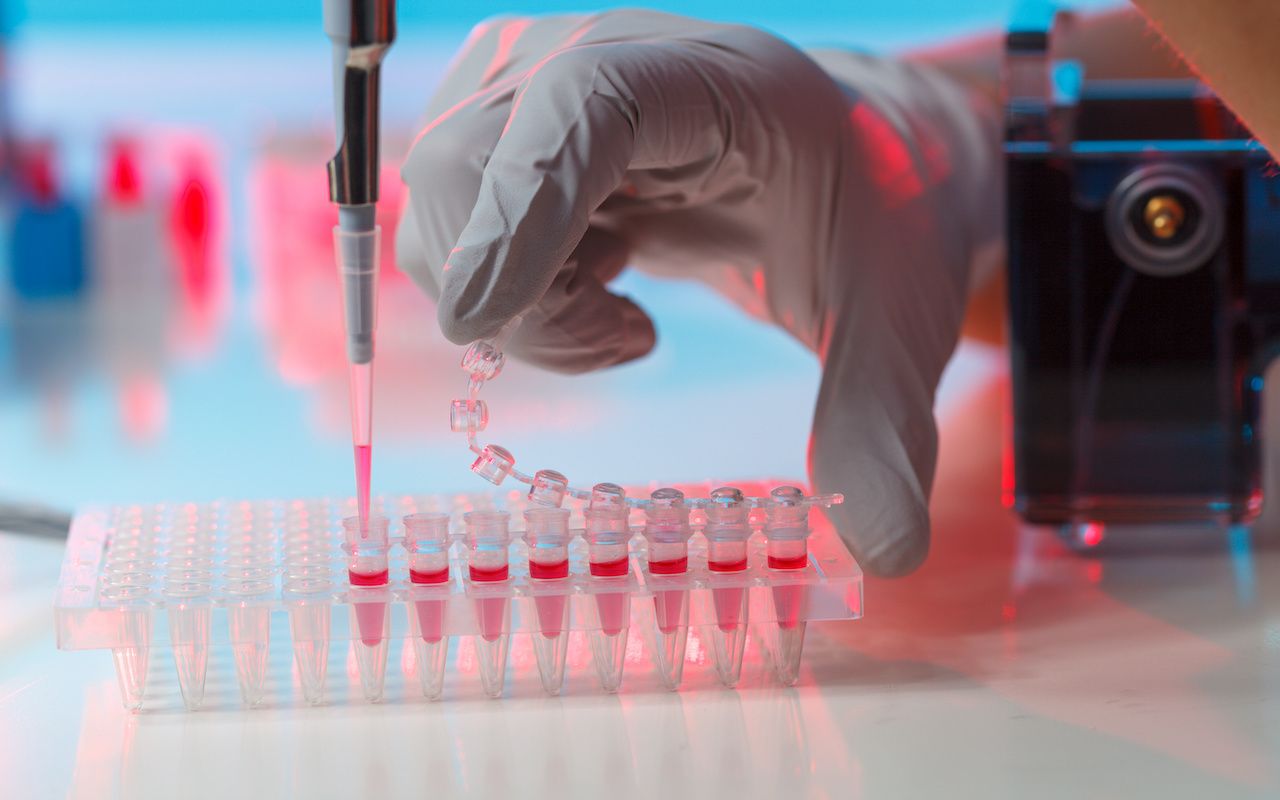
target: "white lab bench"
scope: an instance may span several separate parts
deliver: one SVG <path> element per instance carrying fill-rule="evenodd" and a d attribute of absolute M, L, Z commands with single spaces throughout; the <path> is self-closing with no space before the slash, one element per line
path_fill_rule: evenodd
<path fill-rule="evenodd" d="M 55 652 L 49 603 L 62 551 L 58 543 L 4 535 L 0 545 L 0 797 L 45 797 L 423 796 L 633 797 L 1085 796 L 1268 797 L 1280 789 L 1280 554 L 1218 532 L 1155 529 L 1111 532 L 1104 555 L 1071 553 L 1048 531 L 1023 527 L 1000 505 L 1001 379 L 997 371 L 975 366 L 972 385 L 952 390 L 944 410 L 942 456 L 934 502 L 935 547 L 927 566 L 906 580 L 867 582 L 865 620 L 812 627 L 801 684 L 790 689 L 756 676 L 734 691 L 699 682 L 676 694 L 646 684 L 609 697 L 573 681 L 562 698 L 521 691 L 493 701 L 472 692 L 431 704 L 406 692 L 378 706 L 340 697 L 324 708 L 124 712 L 107 654 Z"/>

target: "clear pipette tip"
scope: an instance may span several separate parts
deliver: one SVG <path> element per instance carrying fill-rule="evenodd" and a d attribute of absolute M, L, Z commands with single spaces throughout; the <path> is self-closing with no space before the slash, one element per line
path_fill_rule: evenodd
<path fill-rule="evenodd" d="M 380 254 L 381 228 L 369 219 L 370 227 L 361 229 L 354 221 L 356 214 L 334 229 L 335 256 L 339 273 L 343 301 L 347 356 L 350 363 L 350 394 L 353 446 L 357 483 L 358 514 L 361 520 L 368 519 L 371 463 L 372 403 L 372 368 L 376 327 L 378 269 Z"/>

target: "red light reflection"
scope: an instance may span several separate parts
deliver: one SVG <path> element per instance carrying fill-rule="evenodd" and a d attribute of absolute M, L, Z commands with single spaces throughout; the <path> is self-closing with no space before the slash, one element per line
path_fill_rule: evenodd
<path fill-rule="evenodd" d="M 1036 532 L 1039 551 L 1032 557 L 1035 574 L 1011 601 L 1020 522 L 994 502 L 975 502 L 974 498 L 998 498 L 1000 481 L 1002 387 L 995 382 L 949 415 L 955 424 L 942 427 L 941 456 L 931 507 L 935 537 L 929 561 L 911 577 L 894 580 L 866 579 L 867 603 L 875 611 L 853 626 L 833 627 L 829 634 L 878 663 L 891 675 L 898 664 L 906 671 L 924 661 L 945 672 L 958 674 L 1042 718 L 1138 745 L 1219 776 L 1256 785 L 1268 778 L 1267 758 L 1252 735 L 1201 691 L 1202 681 L 1229 663 L 1234 655 L 1222 645 L 1106 593 L 1099 561 L 1086 561 L 1062 547 L 1048 532 Z M 1127 713 L 1110 703 L 1117 693 L 1139 691 L 1177 708 L 1178 725 L 1165 724 L 1147 715 Z M 1034 677 L 1016 669 L 1011 678 L 1000 667 L 1038 653 L 1043 661 L 1047 649 L 1057 653 L 1058 666 Z M 1153 645 L 1179 656 L 1153 669 L 1150 650 Z M 1106 649 L 1105 658 L 1098 655 L 1098 637 L 1131 646 Z"/>
<path fill-rule="evenodd" d="M 866 164 L 876 185 L 883 193 L 883 199 L 888 208 L 897 208 L 919 196 L 924 191 L 924 182 L 917 168 L 917 164 L 902 134 L 878 111 L 864 100 L 856 104 L 849 116 L 856 135 L 860 136 L 863 144 L 869 152 Z"/>

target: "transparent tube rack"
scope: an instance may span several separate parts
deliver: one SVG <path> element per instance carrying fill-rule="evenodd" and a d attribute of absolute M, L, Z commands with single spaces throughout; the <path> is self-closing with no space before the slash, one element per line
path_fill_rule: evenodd
<path fill-rule="evenodd" d="M 542 691 L 558 695 L 564 684 L 570 637 L 584 637 L 591 656 L 576 662 L 607 693 L 624 688 L 623 667 L 655 669 L 664 687 L 675 690 L 681 684 L 690 629 L 712 654 L 716 677 L 728 687 L 740 680 L 746 639 L 755 638 L 778 680 L 789 685 L 798 679 L 807 622 L 857 619 L 862 613 L 862 572 L 824 519 L 810 530 L 806 505 L 801 529 L 770 539 L 768 509 L 750 509 L 726 519 L 716 507 L 679 509 L 678 490 L 652 492 L 656 505 L 677 508 L 674 518 L 646 510 L 643 524 L 635 524 L 633 508 L 605 514 L 578 500 L 563 510 L 530 503 L 523 493 L 381 498 L 373 506 L 390 520 L 390 534 L 381 550 L 383 585 L 355 586 L 356 566 L 371 554 L 344 539 L 342 519 L 354 510 L 353 500 L 256 501 L 118 507 L 85 511 L 73 521 L 54 603 L 58 646 L 65 650 L 110 649 L 125 707 L 135 710 L 161 701 L 170 681 L 146 682 L 162 662 L 155 654 L 170 653 L 183 703 L 192 711 L 206 705 L 206 679 L 226 664 L 210 654 L 228 648 L 243 705 L 285 704 L 298 695 L 309 704 L 324 703 L 332 653 L 349 646 L 365 700 L 382 700 L 389 663 L 401 665 L 407 683 L 430 700 L 445 695 L 450 656 L 459 675 L 448 685 L 456 692 L 474 669 L 487 696 L 503 695 L 510 643 L 531 643 Z M 271 649 L 292 648 L 293 677 L 269 669 Z M 672 547 L 683 551 L 683 573 L 663 568 Z M 401 644 L 396 659 L 387 658 L 393 642 Z"/>

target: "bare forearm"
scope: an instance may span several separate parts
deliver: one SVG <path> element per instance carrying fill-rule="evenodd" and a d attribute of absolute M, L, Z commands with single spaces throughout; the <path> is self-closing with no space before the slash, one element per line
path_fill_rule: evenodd
<path fill-rule="evenodd" d="M 1202 76 L 1274 154 L 1280 152 L 1280 57 L 1276 53 L 1275 37 L 1280 28 L 1280 4 L 1273 0 L 1217 0 L 1211 4 L 1189 0 L 1134 0 L 1165 37 Z"/>

